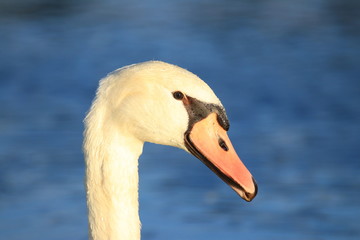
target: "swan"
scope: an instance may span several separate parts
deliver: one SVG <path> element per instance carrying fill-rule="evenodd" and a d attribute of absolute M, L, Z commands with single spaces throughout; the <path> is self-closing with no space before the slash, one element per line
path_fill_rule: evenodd
<path fill-rule="evenodd" d="M 138 212 L 138 159 L 142 152 L 144 142 L 149 142 L 177 147 L 189 152 L 199 159 L 225 182 L 246 201 L 251 201 L 257 193 L 257 186 L 255 181 L 236 153 L 226 133 L 229 128 L 229 122 L 224 109 L 221 103 L 209 86 L 194 74 L 178 66 L 159 61 L 149 61 L 123 67 L 112 72 L 100 81 L 96 96 L 87 115 L 84 120 L 84 152 L 86 168 L 85 180 L 88 212 L 89 234 L 90 239 L 99 240 L 109 239 L 114 240 L 139 240 L 141 225 Z"/>

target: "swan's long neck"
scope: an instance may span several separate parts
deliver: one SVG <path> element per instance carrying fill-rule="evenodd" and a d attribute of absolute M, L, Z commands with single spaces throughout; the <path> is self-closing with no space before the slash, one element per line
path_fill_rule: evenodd
<path fill-rule="evenodd" d="M 140 239 L 140 222 L 138 212 L 138 159 L 142 151 L 143 143 L 129 135 L 118 129 L 113 129 L 112 125 L 103 118 L 107 114 L 99 109 L 93 108 L 86 120 L 85 139 L 84 146 L 86 161 L 86 181 L 90 239 L 99 240 L 112 239 L 110 240 L 125 239 L 137 240 Z"/>

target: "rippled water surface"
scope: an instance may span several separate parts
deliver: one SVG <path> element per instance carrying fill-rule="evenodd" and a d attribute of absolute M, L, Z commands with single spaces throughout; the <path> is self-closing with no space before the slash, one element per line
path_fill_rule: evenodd
<path fill-rule="evenodd" d="M 225 105 L 231 122 L 230 136 L 240 156 L 260 184 L 257 198 L 251 203 L 244 202 L 199 161 L 183 151 L 168 147 L 146 144 L 140 163 L 140 197 L 143 240 L 218 239 L 242 239 L 265 240 L 278 239 L 305 240 L 360 239 L 360 125 L 360 39 L 359 0 L 250 1 L 245 0 L 175 1 L 117 1 L 113 0 L 95 1 L 16 0 L 0 2 L 0 239 L 14 240 L 27 239 L 87 239 L 87 223 L 85 197 L 83 184 L 84 170 L 82 151 L 82 120 L 92 101 L 99 79 L 118 67 L 147 60 L 156 59 L 174 63 L 195 72 L 211 86 Z"/>

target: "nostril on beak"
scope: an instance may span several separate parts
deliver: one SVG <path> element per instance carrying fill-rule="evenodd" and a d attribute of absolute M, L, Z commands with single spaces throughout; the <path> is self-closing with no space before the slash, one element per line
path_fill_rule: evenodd
<path fill-rule="evenodd" d="M 229 150 L 228 147 L 225 142 L 222 138 L 219 138 L 218 142 L 220 147 L 225 151 L 228 151 Z"/>

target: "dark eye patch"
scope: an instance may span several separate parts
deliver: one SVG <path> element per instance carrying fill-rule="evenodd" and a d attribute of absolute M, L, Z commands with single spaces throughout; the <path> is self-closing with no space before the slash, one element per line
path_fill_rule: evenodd
<path fill-rule="evenodd" d="M 223 107 L 215 104 L 212 104 L 206 103 L 196 99 L 189 96 L 186 96 L 186 100 L 184 103 L 184 105 L 188 113 L 189 117 L 189 129 L 191 129 L 194 124 L 199 121 L 205 118 L 211 113 L 216 113 L 217 115 L 217 120 L 220 125 L 224 130 L 228 131 L 229 127 L 229 122 L 225 111 Z"/>

